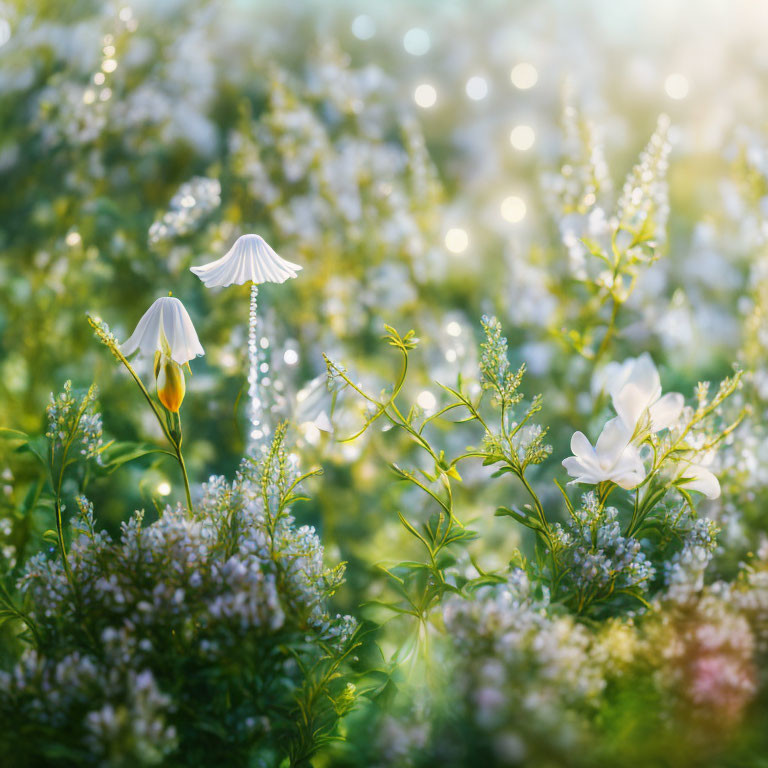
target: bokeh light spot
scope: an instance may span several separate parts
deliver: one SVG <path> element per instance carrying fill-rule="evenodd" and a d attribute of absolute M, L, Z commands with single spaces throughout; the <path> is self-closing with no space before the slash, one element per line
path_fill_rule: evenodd
<path fill-rule="evenodd" d="M 481 76 L 472 76 L 467 82 L 465 88 L 466 93 L 469 98 L 476 101 L 484 99 L 488 94 L 488 89 L 489 91 L 487 80 Z"/>
<path fill-rule="evenodd" d="M 415 88 L 414 95 L 414 101 L 419 107 L 428 108 L 434 106 L 437 100 L 437 92 L 433 85 L 426 83 L 422 83 Z"/>
<path fill-rule="evenodd" d="M 519 89 L 524 90 L 528 89 L 534 86 L 538 80 L 538 73 L 535 67 L 531 64 L 527 62 L 521 62 L 514 67 L 511 71 L 510 76 L 513 85 Z"/>
<path fill-rule="evenodd" d="M 403 37 L 403 46 L 408 53 L 414 56 L 420 56 L 426 54 L 429 50 L 431 46 L 431 41 L 428 33 L 422 28 L 415 27 L 408 30 Z"/>
<path fill-rule="evenodd" d="M 535 132 L 531 126 L 525 125 L 519 125 L 514 127 L 510 134 L 510 142 L 513 148 L 520 151 L 526 151 L 532 147 L 535 141 Z"/>
<path fill-rule="evenodd" d="M 504 219 L 511 223 L 518 223 L 526 216 L 527 208 L 524 200 L 518 196 L 508 196 L 501 202 L 501 214 Z"/>
<path fill-rule="evenodd" d="M 463 229 L 459 228 L 450 228 L 446 234 L 445 239 L 445 245 L 448 250 L 456 254 L 464 252 L 467 248 L 469 243 L 468 233 Z"/>

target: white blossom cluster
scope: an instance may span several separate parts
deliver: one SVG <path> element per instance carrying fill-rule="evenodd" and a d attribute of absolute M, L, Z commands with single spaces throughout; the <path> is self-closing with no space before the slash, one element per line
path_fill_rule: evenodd
<path fill-rule="evenodd" d="M 66 381 L 62 392 L 55 396 L 51 394 L 47 412 L 48 423 L 46 435 L 52 442 L 54 452 L 58 452 L 65 448 L 78 450 L 84 458 L 101 460 L 100 452 L 103 444 L 101 415 L 96 409 L 96 399 L 97 393 L 94 387 L 84 393 L 78 393 L 73 390 L 71 381 Z"/>
<path fill-rule="evenodd" d="M 737 721 L 746 706 L 755 695 L 757 688 L 754 669 L 756 640 L 749 614 L 741 611 L 731 599 L 731 585 L 719 583 L 701 591 L 692 599 L 693 593 L 689 593 L 686 607 L 676 610 L 674 606 L 680 596 L 672 593 L 673 606 L 662 603 L 659 610 L 648 620 L 644 640 L 646 655 L 655 654 L 657 661 L 653 663 L 657 685 L 687 706 L 691 707 L 707 726 L 721 728 Z"/>
<path fill-rule="evenodd" d="M 229 137 L 235 171 L 246 184 L 250 198 L 264 211 L 268 225 L 296 253 L 311 257 L 321 251 L 324 255 L 324 269 L 329 276 L 323 287 L 325 311 L 335 332 L 345 334 L 360 329 L 365 320 L 358 303 L 371 309 L 403 307 L 413 302 L 415 294 L 408 265 L 419 271 L 418 281 L 429 277 L 424 269 L 436 233 L 439 186 L 417 122 L 395 114 L 385 101 L 394 84 L 378 68 L 352 69 L 348 58 L 331 45 L 320 49 L 305 86 L 283 70 L 272 68 L 266 110 L 255 119 L 245 119 Z"/>
<path fill-rule="evenodd" d="M 22 723 L 41 725 L 48 729 L 70 730 L 78 719 L 78 740 L 68 748 L 53 740 L 33 745 L 44 757 L 76 759 L 78 755 L 87 754 L 87 765 L 159 765 L 176 746 L 176 730 L 168 723 L 171 698 L 160 691 L 152 671 L 148 668 L 138 669 L 116 657 L 104 659 L 75 650 L 56 660 L 30 649 L 11 673 L 0 671 L 0 710 Z M 29 757 L 20 741 L 14 757 L 22 762 Z"/>
<path fill-rule="evenodd" d="M 283 463 L 273 473 L 246 460 L 233 483 L 214 476 L 205 486 L 202 502 L 192 517 L 180 507 L 167 507 L 156 522 L 145 526 L 140 512 L 123 524 L 118 541 L 96 530 L 91 502 L 81 496 L 69 554 L 70 578 L 60 560 L 41 553 L 30 560 L 20 583 L 38 639 L 37 652 L 29 652 L 0 682 L 0 709 L 4 719 L 20 717 L 31 727 L 53 729 L 52 748 L 90 751 L 89 764 L 108 764 L 111 749 L 118 743 L 120 757 L 143 765 L 160 763 L 173 749 L 189 749 L 189 724 L 183 713 L 192 705 L 200 718 L 227 718 L 237 732 L 227 737 L 245 749 L 255 749 L 267 737 L 269 720 L 294 706 L 290 691 L 302 683 L 293 655 L 283 649 L 294 644 L 300 657 L 311 660 L 322 642 L 341 650 L 357 628 L 351 617 L 328 616 L 325 599 L 340 585 L 344 568 L 326 569 L 318 536 L 310 526 L 297 527 L 285 511 L 276 520 L 265 506 L 288 480 Z M 221 675 L 236 657 L 235 681 L 222 686 L 211 681 L 210 701 L 200 705 L 198 687 L 208 675 Z M 253 687 L 271 691 L 263 701 L 247 692 Z M 218 698 L 226 693 L 231 700 L 225 715 Z"/>
<path fill-rule="evenodd" d="M 635 588 L 646 591 L 656 571 L 642 550 L 640 541 L 622 535 L 617 508 L 601 506 L 594 491 L 582 496 L 582 504 L 575 508 L 571 519 L 563 526 L 558 523 L 554 526 L 555 536 L 554 541 L 559 550 L 559 556 L 566 568 L 565 580 L 586 600 L 605 596 L 616 590 Z"/>
<path fill-rule="evenodd" d="M 552 748 L 565 751 L 579 747 L 588 728 L 581 711 L 595 704 L 606 683 L 602 660 L 603 652 L 590 631 L 567 615 L 550 611 L 548 595 L 535 596 L 533 585 L 524 571 L 515 569 L 510 575 L 507 583 L 482 589 L 472 600 L 456 597 L 447 602 L 443 612 L 447 630 L 458 664 L 451 672 L 456 694 L 465 702 L 467 716 L 483 731 L 489 733 L 496 760 L 503 765 L 525 764 L 528 748 L 545 735 L 554 741 Z"/>
<path fill-rule="evenodd" d="M 594 281 L 610 290 L 621 289 L 605 268 L 605 261 L 613 262 L 617 253 L 621 254 L 619 263 L 624 262 L 624 268 L 651 261 L 666 239 L 666 226 L 669 210 L 666 175 L 668 167 L 668 157 L 671 146 L 668 137 L 670 122 L 663 114 L 645 149 L 625 181 L 613 215 L 609 211 L 607 200 L 610 193 L 610 181 L 602 148 L 590 123 L 583 120 L 572 105 L 566 105 L 564 112 L 564 130 L 565 160 L 558 175 L 544 175 L 543 182 L 546 192 L 556 200 L 557 216 L 562 241 L 568 253 L 570 271 L 577 279 Z"/>
<path fill-rule="evenodd" d="M 153 244 L 176 237 L 186 235 L 193 231 L 206 216 L 219 207 L 221 200 L 221 183 L 216 179 L 197 176 L 182 184 L 171 200 L 169 210 L 153 223 L 149 230 L 149 242 Z"/>
<path fill-rule="evenodd" d="M 743 580 L 692 589 L 684 605 L 673 591 L 660 595 L 654 611 L 641 616 L 610 619 L 598 626 L 577 623 L 571 615 L 562 613 L 522 570 L 512 570 L 507 583 L 481 588 L 471 599 L 455 596 L 446 602 L 443 612 L 453 662 L 449 671 L 451 712 L 470 719 L 496 765 L 525 765 L 543 755 L 586 765 L 599 753 L 599 720 L 594 719 L 602 700 L 623 687 L 636 688 L 638 670 L 643 670 L 661 703 L 660 717 L 670 717 L 677 707 L 684 707 L 690 718 L 705 728 L 726 729 L 738 720 L 757 692 L 756 651 L 765 646 L 767 595 L 764 560 L 759 558 Z M 707 539 L 703 526 L 697 526 L 697 540 Z M 447 763 L 461 764 L 458 750 Z M 439 754 L 441 746 L 426 746 Z M 451 739 L 443 730 L 438 739 Z M 451 749 L 462 750 L 462 745 L 452 743 Z"/>
<path fill-rule="evenodd" d="M 768 651 L 768 538 L 763 536 L 755 558 L 747 564 L 742 575 L 742 579 L 731 585 L 724 597 L 750 619 L 751 624 L 755 627 L 757 640 L 761 653 Z"/>
<path fill-rule="evenodd" d="M 671 557 L 664 565 L 665 571 L 666 594 L 669 599 L 683 603 L 700 592 L 704 583 L 704 574 L 714 555 L 718 528 L 715 522 L 704 517 L 692 521 L 688 529 L 683 536 L 682 548 Z"/>

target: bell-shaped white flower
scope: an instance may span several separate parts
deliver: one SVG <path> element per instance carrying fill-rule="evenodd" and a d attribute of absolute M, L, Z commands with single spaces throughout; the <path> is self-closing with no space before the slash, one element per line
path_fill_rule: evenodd
<path fill-rule="evenodd" d="M 123 354 L 129 356 L 138 350 L 145 356 L 154 358 L 155 354 L 159 352 L 167 355 L 181 366 L 197 356 L 205 354 L 188 313 L 179 299 L 169 296 L 157 299 L 139 321 L 133 334 L 121 347 Z"/>
<path fill-rule="evenodd" d="M 659 374 L 649 354 L 645 353 L 639 357 L 628 360 L 621 364 L 613 363 L 606 367 L 605 389 L 611 396 L 615 410 L 627 428 L 634 432 L 639 422 L 647 412 L 651 432 L 656 432 L 674 425 L 678 420 L 684 405 L 684 397 L 679 393 L 668 393 L 662 396 L 662 391 Z"/>
<path fill-rule="evenodd" d="M 302 267 L 280 257 L 266 242 L 260 235 L 248 234 L 240 237 L 226 254 L 219 259 L 199 267 L 191 267 L 191 271 L 199 277 L 207 287 L 226 286 L 251 282 L 257 284 L 268 282 L 282 283 L 291 278 L 295 278 Z"/>
<path fill-rule="evenodd" d="M 607 422 L 594 447 L 580 430 L 574 434 L 571 440 L 571 449 L 574 455 L 564 460 L 562 464 L 571 476 L 575 478 L 572 482 L 595 485 L 604 481 L 610 481 L 627 490 L 636 487 L 647 475 L 638 449 L 631 442 L 633 431 L 627 428 L 621 419 L 615 418 Z"/>
<path fill-rule="evenodd" d="M 718 478 L 707 468 L 712 462 L 714 458 L 714 451 L 698 459 L 698 463 L 689 463 L 684 460 L 680 462 L 681 467 L 676 484 L 688 491 L 695 491 L 701 493 L 710 499 L 716 499 L 722 494 Z"/>

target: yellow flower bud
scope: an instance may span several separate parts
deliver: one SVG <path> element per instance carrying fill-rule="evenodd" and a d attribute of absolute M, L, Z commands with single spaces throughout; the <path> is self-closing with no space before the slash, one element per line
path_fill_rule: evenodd
<path fill-rule="evenodd" d="M 178 412 L 183 400 L 186 388 L 184 375 L 180 365 L 168 356 L 162 353 L 157 353 L 155 359 L 155 373 L 158 398 L 167 410 L 173 412 Z"/>

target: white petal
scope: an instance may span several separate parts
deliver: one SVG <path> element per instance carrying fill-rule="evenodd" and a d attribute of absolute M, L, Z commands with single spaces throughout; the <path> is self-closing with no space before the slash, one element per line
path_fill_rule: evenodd
<path fill-rule="evenodd" d="M 572 456 L 562 460 L 562 464 L 570 476 L 575 477 L 584 472 L 584 466 L 580 460 L 576 457 Z"/>
<path fill-rule="evenodd" d="M 332 423 L 327 413 L 328 412 L 323 411 L 316 417 L 313 423 L 319 430 L 330 433 L 334 431 Z"/>
<path fill-rule="evenodd" d="M 627 490 L 633 488 L 641 482 L 646 476 L 645 467 L 638 451 L 635 447 L 630 445 L 625 450 L 611 473 L 610 479 L 621 487 Z"/>
<path fill-rule="evenodd" d="M 574 478 L 573 483 L 580 483 L 597 484 L 603 479 L 595 467 L 594 469 L 586 466 L 576 457 L 567 457 L 562 463 L 569 475 Z"/>
<path fill-rule="evenodd" d="M 620 418 L 614 418 L 607 422 L 598 438 L 595 448 L 598 461 L 602 463 L 609 462 L 613 463 L 617 461 L 628 444 L 633 432 L 628 429 Z"/>
<path fill-rule="evenodd" d="M 651 421 L 651 428 L 653 432 L 657 432 L 663 429 L 668 428 L 676 424 L 684 406 L 684 398 L 682 394 L 678 393 L 667 393 L 651 406 L 649 410 Z"/>
<path fill-rule="evenodd" d="M 622 363 L 612 362 L 607 365 L 605 369 L 605 390 L 611 397 L 615 396 L 628 381 L 635 363 L 635 358 L 630 358 Z"/>
<path fill-rule="evenodd" d="M 715 475 L 707 469 L 699 465 L 689 465 L 683 473 L 683 476 L 690 479 L 681 484 L 689 491 L 696 491 L 711 499 L 715 499 L 719 497 L 721 492 L 719 481 Z"/>
<path fill-rule="evenodd" d="M 259 235 L 249 234 L 240 237 L 226 254 L 218 260 L 199 267 L 191 267 L 191 271 L 199 277 L 207 287 L 222 286 L 251 282 L 259 284 L 266 282 L 282 283 L 290 278 L 295 278 L 302 267 L 280 257 Z"/>
<path fill-rule="evenodd" d="M 611 394 L 621 376 L 623 365 L 617 362 L 610 362 L 602 368 L 597 370 L 592 377 L 591 388 L 592 394 L 596 395 L 601 392 L 605 391 Z"/>
<path fill-rule="evenodd" d="M 586 436 L 581 431 L 577 431 L 572 436 L 570 444 L 571 450 L 575 457 L 594 457 L 595 453 L 594 449 Z"/>
<path fill-rule="evenodd" d="M 653 361 L 648 353 L 645 353 L 636 359 L 627 383 L 633 383 L 645 397 L 648 402 L 653 402 L 658 399 L 661 393 L 661 386 L 659 374 Z"/>
<path fill-rule="evenodd" d="M 162 299 L 157 299 L 150 307 L 141 318 L 130 338 L 122 345 L 121 350 L 128 357 L 138 350 L 144 355 L 151 357 L 157 351 L 162 319 Z"/>
<path fill-rule="evenodd" d="M 179 300 L 175 299 L 173 306 L 166 306 L 165 313 L 171 316 L 167 324 L 172 330 L 173 338 L 166 332 L 171 352 L 171 358 L 181 365 L 185 363 L 199 355 L 204 355 L 204 351 L 199 341 L 196 331 L 184 306 Z"/>
<path fill-rule="evenodd" d="M 649 404 L 649 401 L 645 394 L 633 383 L 629 381 L 612 400 L 615 411 L 628 430 L 634 432 L 636 426 Z"/>
<path fill-rule="evenodd" d="M 156 351 L 162 351 L 164 338 L 171 350 L 171 356 L 180 366 L 199 355 L 205 355 L 191 320 L 181 301 L 174 297 L 161 297 L 154 302 L 140 320 L 133 334 L 122 346 L 123 353 L 127 356 L 138 350 L 147 357 L 153 357 Z"/>

